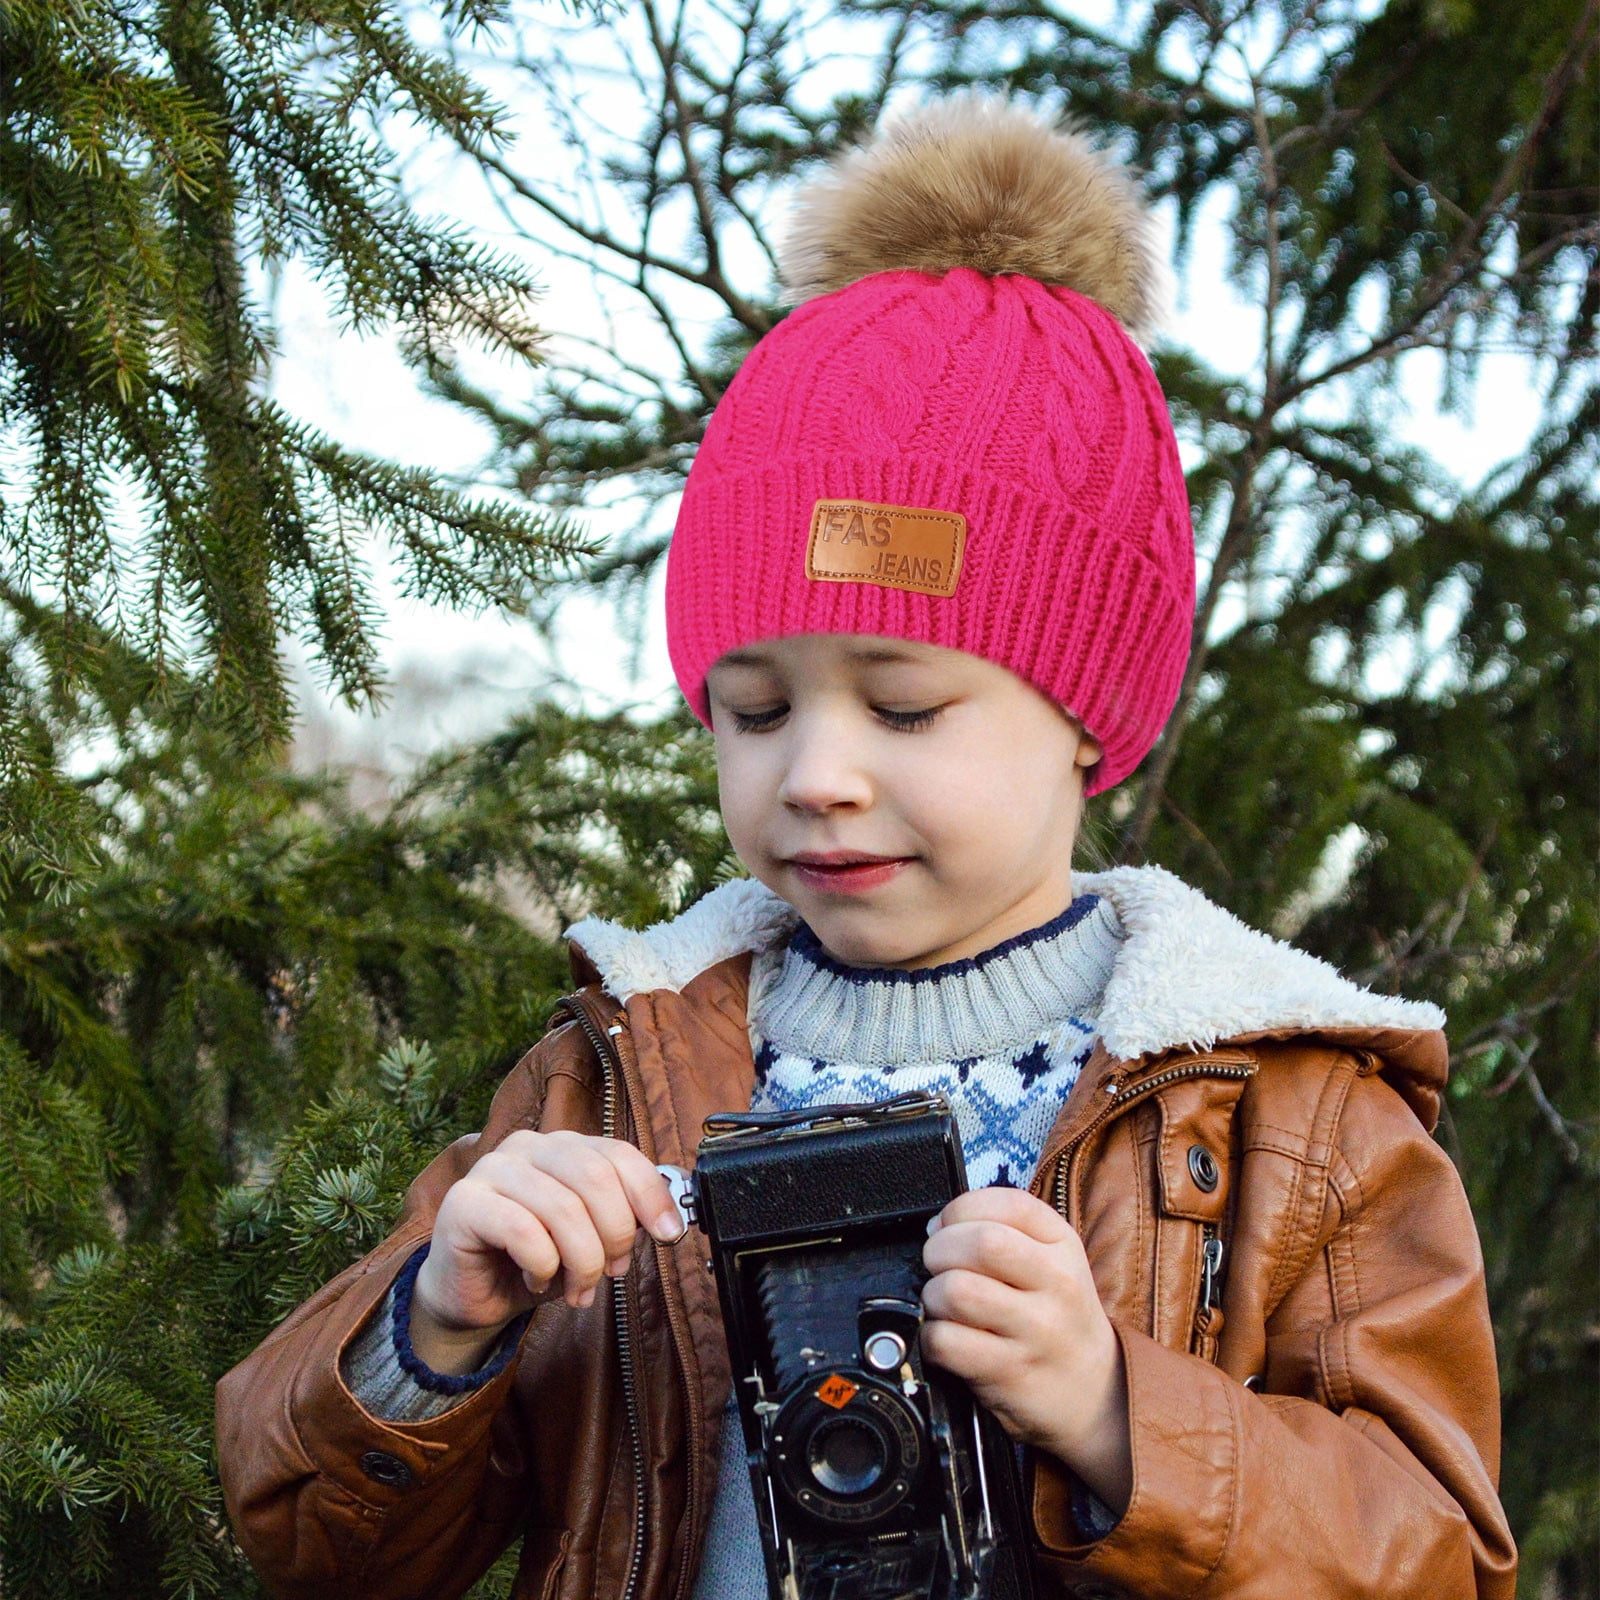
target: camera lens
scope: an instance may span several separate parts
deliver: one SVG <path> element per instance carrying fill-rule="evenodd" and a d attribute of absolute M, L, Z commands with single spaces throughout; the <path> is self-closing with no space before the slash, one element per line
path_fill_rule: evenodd
<path fill-rule="evenodd" d="M 831 1525 L 863 1528 L 882 1521 L 914 1494 L 924 1474 L 927 1441 L 921 1417 L 912 1400 L 866 1371 L 833 1372 L 819 1384 L 816 1375 L 786 1399 L 773 1423 L 768 1442 L 770 1469 L 790 1500 L 809 1517 Z"/>
<path fill-rule="evenodd" d="M 842 1417 L 825 1423 L 816 1429 L 808 1443 L 807 1458 L 811 1474 L 824 1489 L 838 1495 L 857 1495 L 873 1488 L 883 1476 L 888 1466 L 887 1441 L 873 1428 L 853 1418 Z"/>

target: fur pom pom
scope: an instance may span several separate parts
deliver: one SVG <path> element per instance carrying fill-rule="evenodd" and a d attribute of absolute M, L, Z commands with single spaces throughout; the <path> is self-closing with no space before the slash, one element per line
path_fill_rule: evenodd
<path fill-rule="evenodd" d="M 1080 135 L 1025 107 L 976 95 L 958 95 L 920 108 L 886 125 L 871 143 L 845 155 L 801 190 L 780 261 L 780 273 L 792 304 L 836 290 L 873 273 L 901 268 L 938 273 L 963 265 L 991 275 L 1018 274 L 1077 290 L 1113 313 L 1142 345 L 1154 337 L 1164 316 L 1166 273 L 1154 245 L 1149 215 L 1128 176 Z"/>

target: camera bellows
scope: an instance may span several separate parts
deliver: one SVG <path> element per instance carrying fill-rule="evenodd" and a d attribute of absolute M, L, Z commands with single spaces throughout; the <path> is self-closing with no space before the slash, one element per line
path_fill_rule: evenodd
<path fill-rule="evenodd" d="M 790 1114 L 732 1113 L 713 1119 L 698 1150 L 695 1175 L 700 1220 L 710 1243 L 755 1497 L 755 1509 L 772 1600 L 1032 1600 L 1013 1448 L 957 1378 L 923 1366 L 920 1347 L 926 1225 L 966 1185 L 953 1116 L 944 1097 L 917 1093 L 877 1103 L 823 1105 Z"/>
<path fill-rule="evenodd" d="M 926 1275 L 914 1246 L 900 1241 L 843 1254 L 825 1249 L 806 1249 L 775 1253 L 759 1267 L 759 1298 L 776 1369 L 778 1388 L 784 1392 L 814 1372 L 842 1366 L 860 1367 L 859 1316 L 864 1302 L 886 1297 L 917 1303 Z"/>

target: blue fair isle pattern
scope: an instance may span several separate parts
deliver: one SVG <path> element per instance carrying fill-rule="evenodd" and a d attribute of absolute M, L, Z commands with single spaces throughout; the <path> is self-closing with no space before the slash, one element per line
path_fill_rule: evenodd
<path fill-rule="evenodd" d="M 1030 1180 L 1052 1124 L 1093 1047 L 1097 1032 L 1090 1023 L 1068 1016 L 1020 1051 L 941 1062 L 922 1062 L 887 1068 L 830 1062 L 783 1053 L 763 1039 L 756 1050 L 757 1080 L 752 1106 L 762 1110 L 793 1110 L 828 1102 L 873 1101 L 911 1090 L 943 1092 L 954 1108 L 971 1188 L 995 1185 L 1022 1187 Z"/>

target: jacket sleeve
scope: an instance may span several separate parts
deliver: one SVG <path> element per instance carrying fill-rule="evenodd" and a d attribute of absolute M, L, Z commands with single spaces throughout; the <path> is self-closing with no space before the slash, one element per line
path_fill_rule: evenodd
<path fill-rule="evenodd" d="M 1104 1538 L 1085 1538 L 1072 1512 L 1072 1475 L 1042 1457 L 1035 1478 L 1035 1517 L 1046 1566 L 1072 1596 L 1210 1600 L 1512 1600 L 1517 1556 L 1498 1500 L 1498 1384 L 1481 1257 L 1467 1200 L 1451 1163 L 1390 1088 L 1374 1076 L 1355 1080 L 1332 1157 L 1319 1246 L 1267 1320 L 1267 1366 L 1259 1393 L 1194 1355 L 1171 1350 L 1139 1332 L 1118 1328 L 1126 1365 L 1134 1483 L 1128 1510 Z"/>
<path fill-rule="evenodd" d="M 577 1064 L 587 1053 L 570 1024 L 548 1036 L 518 1064 L 498 1091 L 484 1133 L 458 1140 L 433 1161 L 411 1186 L 396 1233 L 301 1306 L 217 1386 L 217 1453 L 227 1507 L 239 1544 L 271 1591 L 285 1600 L 389 1600 L 462 1594 L 520 1532 L 533 1492 L 522 1442 L 499 1437 L 510 1427 L 526 1430 L 527 1417 L 507 1418 L 521 1350 L 497 1376 L 440 1417 L 412 1423 L 384 1422 L 361 1407 L 341 1375 L 341 1355 L 384 1303 L 404 1264 L 427 1238 L 444 1193 L 481 1155 L 519 1127 L 586 1126 L 597 1119 L 591 1075 Z M 573 1314 L 572 1339 L 596 1332 Z"/>

